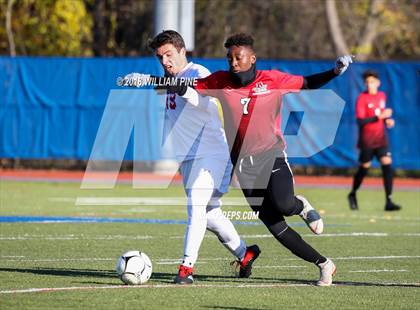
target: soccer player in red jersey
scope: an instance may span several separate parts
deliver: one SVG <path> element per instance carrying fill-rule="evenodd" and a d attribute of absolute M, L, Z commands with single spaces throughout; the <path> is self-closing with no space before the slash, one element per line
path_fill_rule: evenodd
<path fill-rule="evenodd" d="M 359 160 L 360 164 L 358 169 L 354 177 L 352 190 L 348 196 L 349 203 L 352 210 L 358 210 L 358 206 L 356 193 L 368 171 L 374 156 L 380 161 L 383 175 L 383 181 L 386 197 L 385 211 L 397 211 L 402 208 L 391 201 L 393 181 L 392 160 L 388 147 L 388 140 L 386 135 L 385 128 L 392 128 L 395 122 L 392 118 L 392 109 L 386 107 L 386 96 L 384 92 L 378 90 L 380 85 L 380 80 L 376 71 L 368 70 L 363 75 L 366 87 L 365 91 L 361 93 L 357 99 L 356 108 L 356 116 L 359 127 L 359 135 L 358 146 L 360 150 Z"/>
<path fill-rule="evenodd" d="M 201 104 L 200 95 L 209 95 L 218 98 L 222 105 L 226 133 L 231 152 L 232 162 L 244 195 L 253 210 L 259 212 L 259 218 L 278 241 L 295 255 L 308 262 L 315 264 L 320 270 L 320 278 L 316 285 L 327 286 L 332 285 L 332 277 L 337 269 L 333 262 L 319 253 L 301 238 L 297 232 L 287 225 L 285 217 L 299 214 L 314 234 L 321 234 L 323 230 L 323 222 L 319 214 L 304 197 L 294 194 L 294 184 L 293 175 L 287 160 L 283 138 L 277 127 L 279 122 L 281 99 L 282 95 L 289 92 L 296 92 L 302 89 L 314 89 L 322 86 L 345 71 L 352 61 L 350 56 L 338 57 L 335 68 L 324 72 L 308 76 L 293 75 L 275 70 L 256 70 L 256 55 L 253 48 L 253 38 L 246 34 L 237 34 L 228 38 L 225 43 L 230 71 L 218 71 L 202 79 L 198 79 L 194 89 L 180 83 L 164 87 L 168 92 L 177 93 L 189 102 Z"/>

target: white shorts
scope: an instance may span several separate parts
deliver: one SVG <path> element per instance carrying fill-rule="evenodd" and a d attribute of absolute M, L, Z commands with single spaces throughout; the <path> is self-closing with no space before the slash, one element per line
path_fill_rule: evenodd
<path fill-rule="evenodd" d="M 196 181 L 204 172 L 209 172 L 212 180 L 210 180 L 204 184 L 202 182 L 198 182 L 203 189 L 207 189 L 211 188 L 222 194 L 227 192 L 229 187 L 231 177 L 232 165 L 229 157 L 217 156 L 213 157 L 208 157 L 198 158 L 191 160 L 187 160 L 181 163 L 180 170 L 183 180 L 184 186 L 187 191 L 194 188 L 197 183 Z"/>

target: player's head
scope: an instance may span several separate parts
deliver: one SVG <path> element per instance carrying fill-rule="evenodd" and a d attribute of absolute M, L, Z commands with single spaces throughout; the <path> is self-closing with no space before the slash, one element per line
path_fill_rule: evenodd
<path fill-rule="evenodd" d="M 159 60 L 163 68 L 167 74 L 174 76 L 179 72 L 186 66 L 188 62 L 186 56 L 186 50 L 184 41 L 182 37 L 178 32 L 171 30 L 167 30 L 160 33 L 152 39 L 149 43 L 149 48 L 154 52 L 156 56 Z"/>
<path fill-rule="evenodd" d="M 376 94 L 380 85 L 380 81 L 379 76 L 377 72 L 372 70 L 367 70 L 362 74 L 368 93 L 372 94 Z"/>
<path fill-rule="evenodd" d="M 231 72 L 237 73 L 240 72 L 244 72 L 250 70 L 256 62 L 256 56 L 253 47 L 254 40 L 251 35 L 243 33 L 239 33 L 228 37 L 223 46 L 227 49 L 227 58 Z"/>

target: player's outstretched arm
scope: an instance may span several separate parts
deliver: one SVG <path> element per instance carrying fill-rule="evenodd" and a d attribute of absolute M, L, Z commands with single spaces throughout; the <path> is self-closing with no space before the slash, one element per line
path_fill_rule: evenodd
<path fill-rule="evenodd" d="M 201 109 L 207 109 L 210 103 L 210 97 L 199 94 L 195 89 L 191 87 L 187 87 L 186 91 L 182 97 L 188 103 Z"/>
<path fill-rule="evenodd" d="M 163 89 L 168 91 L 166 92 L 173 94 L 175 93 L 181 96 L 185 94 L 188 86 L 188 82 L 181 78 L 181 79 L 173 77 L 161 77 L 148 74 L 135 73 L 131 73 L 122 78 L 117 78 L 117 86 L 130 87 L 134 87 L 153 86 L 156 90 Z"/>
<path fill-rule="evenodd" d="M 353 56 L 348 55 L 342 56 L 337 58 L 334 69 L 319 73 L 307 76 L 304 77 L 304 81 L 302 89 L 316 89 L 321 87 L 326 84 L 334 78 L 344 73 L 353 61 Z"/>
<path fill-rule="evenodd" d="M 206 110 L 210 101 L 210 98 L 205 96 L 200 95 L 194 88 L 190 87 L 188 83 L 185 79 L 181 79 L 172 77 L 160 77 L 147 74 L 135 73 L 130 73 L 123 78 L 117 80 L 117 86 L 134 87 L 153 86 L 157 90 L 165 90 L 171 94 L 177 94 L 187 101 L 187 103 L 192 105 Z"/>

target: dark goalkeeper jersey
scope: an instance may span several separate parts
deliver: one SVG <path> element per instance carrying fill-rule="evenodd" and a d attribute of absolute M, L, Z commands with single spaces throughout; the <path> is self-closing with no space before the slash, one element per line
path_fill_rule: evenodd
<path fill-rule="evenodd" d="M 234 159 L 242 157 L 261 153 L 270 149 L 280 142 L 284 145 L 283 135 L 280 131 L 281 121 L 281 117 L 280 113 L 283 95 L 289 92 L 294 92 L 298 91 L 302 88 L 304 79 L 303 76 L 292 75 L 275 70 L 266 70 L 262 71 L 258 70 L 256 75 L 256 79 L 250 84 L 243 87 L 239 86 L 233 82 L 228 71 L 218 71 L 203 79 L 199 79 L 195 88 L 198 92 L 204 95 L 209 95 L 218 98 L 222 105 L 224 120 L 224 125 L 229 145 Z"/>

